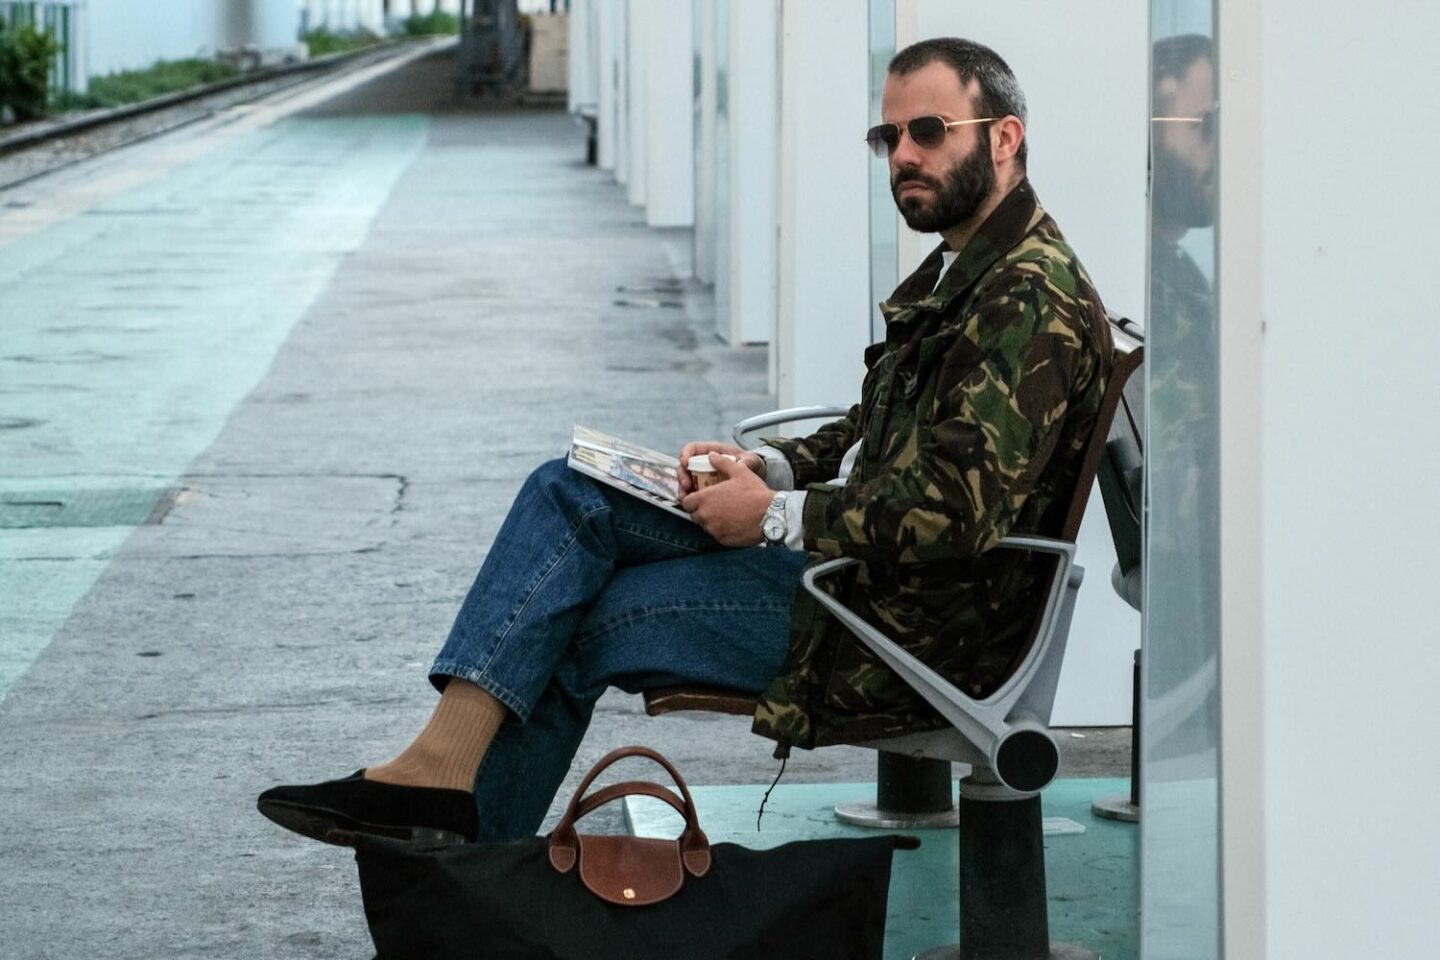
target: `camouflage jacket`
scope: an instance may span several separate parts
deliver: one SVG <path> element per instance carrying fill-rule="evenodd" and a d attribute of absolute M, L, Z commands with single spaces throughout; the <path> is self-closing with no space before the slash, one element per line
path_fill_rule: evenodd
<path fill-rule="evenodd" d="M 803 518 L 805 548 L 823 558 L 854 557 L 863 563 L 831 578 L 830 590 L 859 614 L 974 697 L 986 697 L 1005 679 L 1030 631 L 1050 564 L 1018 551 L 990 549 L 1010 533 L 1059 534 L 1086 446 L 1100 407 L 1112 351 L 1103 306 L 1085 271 L 1024 180 L 979 228 L 937 287 L 943 244 L 880 306 L 887 323 L 885 340 L 868 348 L 861 400 L 843 418 L 802 439 L 768 439 L 793 465 L 796 489 L 807 489 Z M 943 725 L 943 720 L 801 589 L 796 596 L 787 663 L 760 700 L 752 729 L 763 736 L 801 747 L 879 738 Z M 863 438 L 863 447 L 847 484 L 830 484 L 847 449 Z"/>

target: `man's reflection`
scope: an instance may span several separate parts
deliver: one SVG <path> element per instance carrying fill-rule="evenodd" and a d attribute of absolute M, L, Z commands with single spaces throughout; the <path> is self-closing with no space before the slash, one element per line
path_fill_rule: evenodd
<path fill-rule="evenodd" d="M 1151 364 L 1148 425 L 1149 536 L 1147 609 L 1150 664 L 1147 669 L 1152 706 L 1147 751 L 1155 760 L 1208 753 L 1219 736 L 1215 664 L 1218 645 L 1218 343 L 1212 279 L 1189 252 L 1212 242 L 1216 210 L 1216 88 L 1212 40 L 1200 35 L 1178 35 L 1157 40 L 1153 49 L 1153 86 L 1150 307 L 1147 328 L 1147 362 Z"/>

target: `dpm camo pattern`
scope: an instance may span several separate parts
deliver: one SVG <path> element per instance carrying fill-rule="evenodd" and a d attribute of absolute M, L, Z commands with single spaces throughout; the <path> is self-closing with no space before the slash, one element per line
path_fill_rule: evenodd
<path fill-rule="evenodd" d="M 880 306 L 887 322 L 885 341 L 868 348 L 861 402 L 843 418 L 800 440 L 769 439 L 793 465 L 796 489 L 806 488 L 804 546 L 824 558 L 853 557 L 864 562 L 832 578 L 831 591 L 848 606 L 974 697 L 985 697 L 1002 683 L 1032 628 L 1037 603 L 1054 562 L 994 546 L 1010 533 L 1059 534 L 1103 395 L 1112 349 L 1101 299 L 1053 220 L 1045 214 L 1028 182 L 1021 182 L 976 232 L 936 289 L 942 246 Z M 754 719 L 754 732 L 800 747 L 870 739 L 944 725 L 929 706 L 801 590 L 796 597 L 787 665 L 763 696 Z M 864 439 L 850 482 L 832 486 L 845 450 Z"/>

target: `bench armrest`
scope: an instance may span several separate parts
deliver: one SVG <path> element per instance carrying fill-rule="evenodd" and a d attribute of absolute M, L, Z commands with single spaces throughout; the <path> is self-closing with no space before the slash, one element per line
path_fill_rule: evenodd
<path fill-rule="evenodd" d="M 1053 698 L 1074 599 L 1084 572 L 1074 561 L 1075 545 L 1066 541 L 1034 536 L 1016 536 L 1003 539 L 996 547 L 1047 553 L 1057 558 L 1038 633 L 1020 666 L 995 693 L 983 700 L 973 699 L 821 588 L 818 581 L 860 561 L 848 557 L 827 561 L 807 569 L 802 578 L 803 587 L 878 657 L 918 693 L 986 757 L 1003 784 L 1020 792 L 1034 792 L 1049 783 L 1058 767 L 1058 750 L 1046 727 Z"/>
<path fill-rule="evenodd" d="M 732 435 L 737 446 L 747 449 L 754 449 L 745 436 L 765 428 L 786 423 L 822 418 L 833 419 L 845 416 L 848 412 L 849 407 L 821 406 L 806 406 L 778 410 L 744 419 L 735 424 Z"/>

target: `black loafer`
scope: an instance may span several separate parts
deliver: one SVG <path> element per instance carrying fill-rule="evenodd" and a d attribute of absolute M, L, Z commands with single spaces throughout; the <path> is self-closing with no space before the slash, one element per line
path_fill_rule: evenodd
<path fill-rule="evenodd" d="M 261 814 L 283 827 L 313 839 L 339 845 L 352 846 L 355 834 L 370 834 L 414 842 L 437 843 L 474 842 L 478 831 L 478 819 L 474 795 L 463 790 L 395 785 L 363 779 L 363 769 L 346 778 L 310 785 L 287 785 L 274 787 L 260 795 L 256 804 Z"/>

